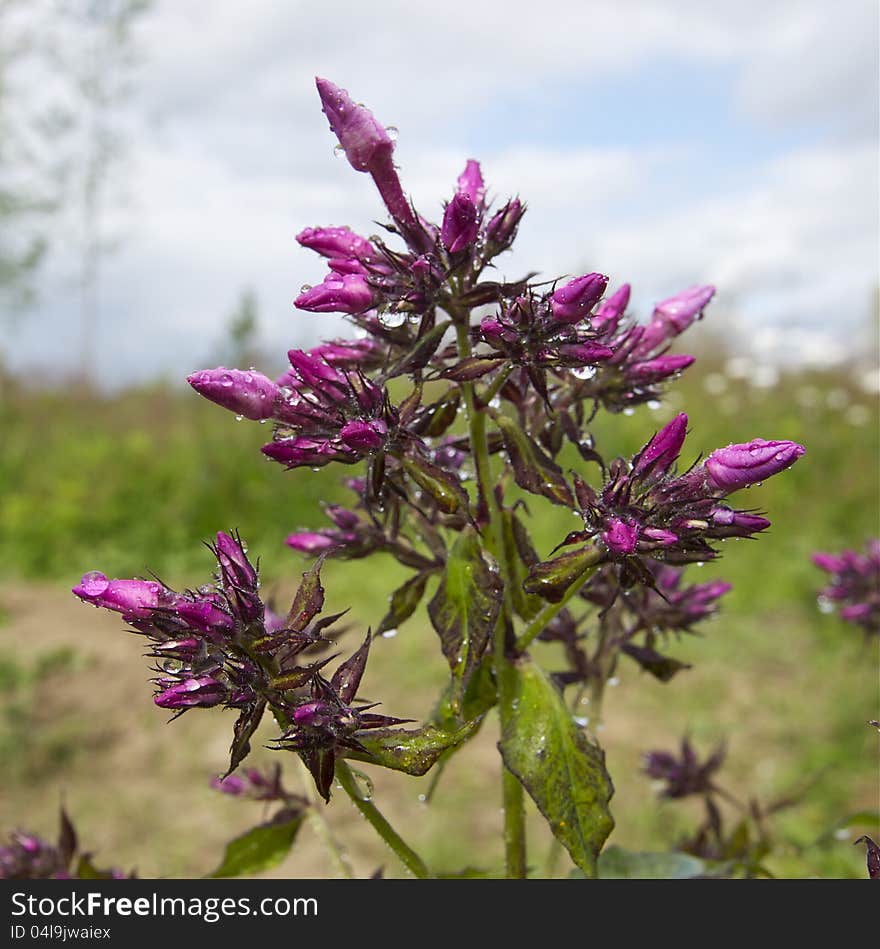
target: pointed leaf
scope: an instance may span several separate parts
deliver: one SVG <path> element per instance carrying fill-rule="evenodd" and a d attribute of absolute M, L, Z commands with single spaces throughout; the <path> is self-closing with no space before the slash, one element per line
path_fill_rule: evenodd
<path fill-rule="evenodd" d="M 869 837 L 865 835 L 857 839 L 853 844 L 860 844 L 864 843 L 866 848 L 866 862 L 869 879 L 875 880 L 880 878 L 880 847 Z"/>
<path fill-rule="evenodd" d="M 466 680 L 482 655 L 491 636 L 500 610 L 502 585 L 498 575 L 490 569 L 483 556 L 479 535 L 473 528 L 467 527 L 462 532 L 449 552 L 448 559 L 437 590 L 428 607 L 428 611 L 431 621 L 441 640 L 442 649 L 455 676 L 461 680 Z"/>
<path fill-rule="evenodd" d="M 538 595 L 552 602 L 561 602 L 567 590 L 581 576 L 585 584 L 591 574 L 586 571 L 597 566 L 602 554 L 596 546 L 590 546 L 576 550 L 567 552 L 551 560 L 540 563 L 532 567 L 523 586 L 526 592 Z"/>
<path fill-rule="evenodd" d="M 456 748 L 468 739 L 480 724 L 478 720 L 450 730 L 429 724 L 417 730 L 394 729 L 357 733 L 357 739 L 363 750 L 344 748 L 341 753 L 347 758 L 373 764 L 415 776 L 424 775 L 446 751 Z"/>
<path fill-rule="evenodd" d="M 468 497 L 456 474 L 445 470 L 420 457 L 406 457 L 402 463 L 407 473 L 436 503 L 440 510 L 446 513 L 455 513 L 461 510 L 466 512 L 468 508 Z"/>
<path fill-rule="evenodd" d="M 525 490 L 535 494 L 540 494 L 557 504 L 574 508 L 574 498 L 561 469 L 529 436 L 524 433 L 516 421 L 506 416 L 497 415 L 496 420 L 502 435 L 504 446 L 512 465 L 516 483 Z"/>
<path fill-rule="evenodd" d="M 691 665 L 661 654 L 651 647 L 641 647 L 631 644 L 624 644 L 621 648 L 623 652 L 632 658 L 646 671 L 662 682 L 670 681 L 679 671 L 690 669 Z"/>
<path fill-rule="evenodd" d="M 412 349 L 401 357 L 388 372 L 388 378 L 393 378 L 425 367 L 434 355 L 438 348 L 444 335 L 451 325 L 451 321 L 445 321 L 434 327 L 420 338 Z"/>
<path fill-rule="evenodd" d="M 368 657 L 371 639 L 371 633 L 368 631 L 363 643 L 356 652 L 338 667 L 331 679 L 331 688 L 345 704 L 350 704 L 354 699 L 361 681 Z"/>
<path fill-rule="evenodd" d="M 605 766 L 603 752 L 576 724 L 561 695 L 541 669 L 525 658 L 514 664 L 510 694 L 504 697 L 504 727 L 499 746 L 505 765 L 520 781 L 533 799 L 557 838 L 566 848 L 577 866 L 589 877 L 596 876 L 596 859 L 615 824 L 607 807 L 614 790 Z"/>
<path fill-rule="evenodd" d="M 314 779 L 317 790 L 323 799 L 329 803 L 330 792 L 333 782 L 335 766 L 335 750 L 331 748 L 306 749 L 299 752 L 301 758 Z"/>
<path fill-rule="evenodd" d="M 513 604 L 517 614 L 524 619 L 531 619 L 539 612 L 543 604 L 540 598 L 532 594 L 526 593 L 523 587 L 530 567 L 539 561 L 532 547 L 526 531 L 513 512 L 505 510 L 502 513 L 503 534 L 507 561 L 513 573 L 511 580 L 512 588 L 511 593 Z"/>
<path fill-rule="evenodd" d="M 425 408 L 411 427 L 414 433 L 427 438 L 439 437 L 445 433 L 455 420 L 461 400 L 461 394 L 459 388 L 455 388 L 442 399 Z"/>
<path fill-rule="evenodd" d="M 426 585 L 430 576 L 430 572 L 420 572 L 408 580 L 392 594 L 388 611 L 380 623 L 376 633 L 379 634 L 396 629 L 415 612 L 423 597 Z"/>
<path fill-rule="evenodd" d="M 59 814 L 59 824 L 58 849 L 59 855 L 65 867 L 69 866 L 78 848 L 78 838 L 73 824 L 63 805 Z"/>
<path fill-rule="evenodd" d="M 210 878 L 228 878 L 257 873 L 268 869 L 280 863 L 288 854 L 304 819 L 302 812 L 285 809 L 268 822 L 257 826 L 231 841 L 227 846 L 220 866 L 207 876 Z"/>
<path fill-rule="evenodd" d="M 230 762 L 229 767 L 224 777 L 232 773 L 250 752 L 250 739 L 260 723 L 263 715 L 266 703 L 263 698 L 248 708 L 242 710 L 234 725 L 234 736 L 230 748 Z"/>
<path fill-rule="evenodd" d="M 471 356 L 463 359 L 454 366 L 447 369 L 442 373 L 442 377 L 458 382 L 467 382 L 476 380 L 497 368 L 505 361 L 507 357 L 485 357 Z"/>
<path fill-rule="evenodd" d="M 321 610 L 324 604 L 324 589 L 320 580 L 320 572 L 323 562 L 323 556 L 318 558 L 312 568 L 303 574 L 303 579 L 295 595 L 293 603 L 284 623 L 285 627 L 295 632 L 301 632 Z"/>

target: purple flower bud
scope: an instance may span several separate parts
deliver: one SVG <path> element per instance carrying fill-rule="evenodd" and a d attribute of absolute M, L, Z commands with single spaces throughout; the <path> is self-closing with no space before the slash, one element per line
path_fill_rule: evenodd
<path fill-rule="evenodd" d="M 507 343 L 513 343 L 518 339 L 518 334 L 514 328 L 506 326 L 495 317 L 486 317 L 481 320 L 480 327 L 480 331 L 484 339 L 491 345 Z"/>
<path fill-rule="evenodd" d="M 194 637 L 186 637 L 181 639 L 171 640 L 166 640 L 160 643 L 155 643 L 152 648 L 154 654 L 164 657 L 165 656 L 182 660 L 191 660 L 197 655 L 202 644 L 200 640 Z"/>
<path fill-rule="evenodd" d="M 681 413 L 655 434 L 639 454 L 632 471 L 632 478 L 640 478 L 649 474 L 656 477 L 664 475 L 675 462 L 679 455 L 686 436 L 688 419 L 686 413 Z"/>
<path fill-rule="evenodd" d="M 269 443 L 261 448 L 262 453 L 274 460 L 292 467 L 307 465 L 322 466 L 335 459 L 345 457 L 344 453 L 334 447 L 329 440 L 303 437 L 281 439 Z"/>
<path fill-rule="evenodd" d="M 269 418 L 272 414 L 274 400 L 278 393 L 277 385 L 261 373 L 251 370 L 245 371 L 220 367 L 215 369 L 195 372 L 187 377 L 187 381 L 199 394 L 236 414 L 255 421 Z"/>
<path fill-rule="evenodd" d="M 338 545 L 338 541 L 331 534 L 316 532 L 299 532 L 287 536 L 285 540 L 286 545 L 299 552 L 310 554 L 316 554 Z"/>
<path fill-rule="evenodd" d="M 377 355 L 380 349 L 379 345 L 372 339 L 367 338 L 357 340 L 332 342 L 324 343 L 310 350 L 311 355 L 320 359 L 333 366 L 345 368 L 354 368 L 364 361 Z"/>
<path fill-rule="evenodd" d="M 848 621 L 858 623 L 863 621 L 869 618 L 876 607 L 869 603 L 859 603 L 843 607 L 840 611 L 841 618 Z"/>
<path fill-rule="evenodd" d="M 610 333 L 615 331 L 625 311 L 630 299 L 631 288 L 629 284 L 625 282 L 615 293 L 599 304 L 591 320 L 593 328 L 597 330 Z"/>
<path fill-rule="evenodd" d="M 340 437 L 343 443 L 354 451 L 368 452 L 382 447 L 386 443 L 387 425 L 381 420 L 364 421 L 360 420 L 353 420 L 340 429 Z"/>
<path fill-rule="evenodd" d="M 73 588 L 72 592 L 85 602 L 129 616 L 146 619 L 150 617 L 153 610 L 158 607 L 162 588 L 160 584 L 154 581 L 145 581 L 133 579 L 110 580 L 100 571 L 93 571 L 84 575 L 78 585 Z"/>
<path fill-rule="evenodd" d="M 301 245 L 327 258 L 343 258 L 368 259 L 376 256 L 376 250 L 370 241 L 356 234 L 347 227 L 306 228 L 295 237 Z"/>
<path fill-rule="evenodd" d="M 369 276 L 369 270 L 362 262 L 354 258 L 332 258 L 328 260 L 328 266 L 333 273 L 341 275 L 359 275 L 365 277 Z"/>
<path fill-rule="evenodd" d="M 515 198 L 510 201 L 491 218 L 486 227 L 486 235 L 489 242 L 499 247 L 504 248 L 510 245 L 514 238 L 520 221 L 525 211 L 524 207 L 519 199 Z"/>
<path fill-rule="evenodd" d="M 248 789 L 248 785 L 243 778 L 234 774 L 229 774 L 222 778 L 216 777 L 211 780 L 210 785 L 212 788 L 226 794 L 238 797 L 244 795 Z"/>
<path fill-rule="evenodd" d="M 815 565 L 832 574 L 840 573 L 845 568 L 845 562 L 843 557 L 825 553 L 817 552 L 812 555 L 812 561 Z"/>
<path fill-rule="evenodd" d="M 227 689 L 222 683 L 210 676 L 186 679 L 164 689 L 154 697 L 154 702 L 157 706 L 167 709 L 184 709 L 192 707 L 212 707 L 222 703 L 227 694 Z"/>
<path fill-rule="evenodd" d="M 728 494 L 763 480 L 789 467 L 806 452 L 804 447 L 794 442 L 782 440 L 770 441 L 758 438 L 744 444 L 733 444 L 711 453 L 705 463 L 711 484 Z"/>
<path fill-rule="evenodd" d="M 353 530 L 359 526 L 360 520 L 357 514 L 349 510 L 338 505 L 328 504 L 324 510 L 337 527 L 343 530 Z"/>
<path fill-rule="evenodd" d="M 614 354 L 614 350 L 607 346 L 593 342 L 584 342 L 572 344 L 563 344 L 556 347 L 556 354 L 567 363 L 585 366 L 611 359 Z"/>
<path fill-rule="evenodd" d="M 465 195 L 477 209 L 482 209 L 485 199 L 486 189 L 479 162 L 471 159 L 467 161 L 464 171 L 457 179 L 458 193 Z"/>
<path fill-rule="evenodd" d="M 345 274 L 329 273 L 322 282 L 301 293 L 293 303 L 298 308 L 313 312 L 339 312 L 351 314 L 358 314 L 370 308 L 374 302 L 373 291 L 365 278 L 358 274 Z"/>
<path fill-rule="evenodd" d="M 610 551 L 619 554 L 630 554 L 635 551 L 638 543 L 639 533 L 637 525 L 628 523 L 618 518 L 613 517 L 608 520 L 606 529 L 602 535 L 602 539 Z"/>
<path fill-rule="evenodd" d="M 702 312 L 715 294 L 715 287 L 710 285 L 704 286 L 693 286 L 657 304 L 654 311 L 654 319 L 669 324 L 674 331 L 673 335 L 679 334 L 686 330 Z"/>
<path fill-rule="evenodd" d="M 716 529 L 713 533 L 722 537 L 746 537 L 766 529 L 771 526 L 771 522 L 763 517 L 743 512 L 735 511 L 725 507 L 717 507 L 712 511 L 711 516 L 712 523 Z"/>
<path fill-rule="evenodd" d="M 327 382 L 347 389 L 347 384 L 345 378 L 340 371 L 330 365 L 313 351 L 309 352 L 297 349 L 290 349 L 287 357 L 301 382 L 313 389 L 323 392 L 327 390 Z"/>
<path fill-rule="evenodd" d="M 385 129 L 365 106 L 354 104 L 347 92 L 326 79 L 316 77 L 316 84 L 324 112 L 352 167 L 361 172 L 371 171 L 377 162 L 389 160 L 394 147 L 394 142 Z"/>
<path fill-rule="evenodd" d="M 257 573 L 248 559 L 242 543 L 237 539 L 224 532 L 217 532 L 215 549 L 224 584 L 249 589 L 255 588 L 257 583 Z"/>
<path fill-rule="evenodd" d="M 690 366 L 696 358 L 686 354 L 666 354 L 653 359 L 636 362 L 627 367 L 627 373 L 632 380 L 644 384 L 648 384 L 660 381 Z"/>
<path fill-rule="evenodd" d="M 550 298 L 552 313 L 557 321 L 568 324 L 574 324 L 580 322 L 589 316 L 592 309 L 601 298 L 607 286 L 607 277 L 597 273 L 592 273 L 575 278 L 555 291 Z"/>
<path fill-rule="evenodd" d="M 657 528 L 647 528 L 642 531 L 642 537 L 652 542 L 652 544 L 658 544 L 661 546 L 670 546 L 678 541 L 678 535 L 670 531 Z"/>
<path fill-rule="evenodd" d="M 329 723 L 331 719 L 331 710 L 327 703 L 319 701 L 304 704 L 294 709 L 292 715 L 293 722 L 297 725 L 308 727 L 320 727 Z"/>
<path fill-rule="evenodd" d="M 465 250 L 473 244 L 476 239 L 479 227 L 477 209 L 474 203 L 467 193 L 458 192 L 446 206 L 442 223 L 441 238 L 444 246 L 450 253 L 454 254 Z"/>
<path fill-rule="evenodd" d="M 175 612 L 189 624 L 203 630 L 208 631 L 215 628 L 230 630 L 234 627 L 233 617 L 214 603 L 206 599 L 191 600 L 184 598 L 179 598 L 173 605 Z"/>

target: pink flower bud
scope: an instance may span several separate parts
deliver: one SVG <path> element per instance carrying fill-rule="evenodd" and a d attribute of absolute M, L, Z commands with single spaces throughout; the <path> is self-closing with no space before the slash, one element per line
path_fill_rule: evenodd
<path fill-rule="evenodd" d="M 805 453 L 804 446 L 788 441 L 769 441 L 759 438 L 744 444 L 735 444 L 716 450 L 710 454 L 705 463 L 711 484 L 728 494 L 763 480 L 789 467 Z"/>
<path fill-rule="evenodd" d="M 78 585 L 73 588 L 72 592 L 85 602 L 129 616 L 146 619 L 150 618 L 152 611 L 160 605 L 161 586 L 158 582 L 133 579 L 109 580 L 102 572 L 94 571 L 84 575 Z"/>
<path fill-rule="evenodd" d="M 458 192 L 466 196 L 476 208 L 482 209 L 485 201 L 486 189 L 479 162 L 471 159 L 467 161 L 464 170 L 457 180 Z"/>
<path fill-rule="evenodd" d="M 330 272 L 321 283 L 301 293 L 293 303 L 298 308 L 313 312 L 339 312 L 351 314 L 358 314 L 370 308 L 374 302 L 373 291 L 364 276 L 357 274 L 339 274 Z"/>
<path fill-rule="evenodd" d="M 666 323 L 671 329 L 670 336 L 679 334 L 686 330 L 702 312 L 715 294 L 715 287 L 710 285 L 704 286 L 693 286 L 657 304 L 654 311 L 654 319 Z"/>
<path fill-rule="evenodd" d="M 639 531 L 637 525 L 628 523 L 618 518 L 613 517 L 608 520 L 606 529 L 602 534 L 602 539 L 610 551 L 617 554 L 631 554 L 636 550 L 639 538 Z"/>
<path fill-rule="evenodd" d="M 326 79 L 316 77 L 316 84 L 324 112 L 352 167 L 361 172 L 371 171 L 376 162 L 389 160 L 394 147 L 394 142 L 385 129 L 366 107 L 354 103 L 347 92 Z"/>
<path fill-rule="evenodd" d="M 474 203 L 467 194 L 460 192 L 454 196 L 445 209 L 441 231 L 441 238 L 444 246 L 452 254 L 465 250 L 473 244 L 476 239 L 479 227 L 477 209 Z"/>
<path fill-rule="evenodd" d="M 625 283 L 612 295 L 598 305 L 591 319 L 592 326 L 595 330 L 609 333 L 615 331 L 625 311 L 629 301 L 631 289 L 629 284 Z"/>
<path fill-rule="evenodd" d="M 380 420 L 363 421 L 358 419 L 345 424 L 340 431 L 340 437 L 343 443 L 354 451 L 369 452 L 382 447 L 386 443 L 387 429 L 386 424 Z"/>
<path fill-rule="evenodd" d="M 601 298 L 607 286 L 607 277 L 596 272 L 575 278 L 555 291 L 550 298 L 552 313 L 557 321 L 568 324 L 575 324 L 587 318 L 595 305 Z"/>
<path fill-rule="evenodd" d="M 198 371 L 188 376 L 187 381 L 199 394 L 236 414 L 255 421 L 269 418 L 273 413 L 273 405 L 278 392 L 277 385 L 261 373 L 251 370 L 245 371 L 220 367 L 215 369 Z"/>
<path fill-rule="evenodd" d="M 678 458 L 686 436 L 688 419 L 686 414 L 681 413 L 654 435 L 639 454 L 632 470 L 632 478 L 639 478 L 648 475 L 659 477 L 666 473 Z"/>
<path fill-rule="evenodd" d="M 296 239 L 301 245 L 310 249 L 327 258 L 343 258 L 368 259 L 376 256 L 376 251 L 370 241 L 356 234 L 347 227 L 306 228 L 298 234 Z"/>

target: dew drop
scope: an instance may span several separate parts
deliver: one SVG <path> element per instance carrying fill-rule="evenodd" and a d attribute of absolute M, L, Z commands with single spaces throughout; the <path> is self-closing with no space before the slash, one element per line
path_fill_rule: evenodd
<path fill-rule="evenodd" d="M 235 419 L 238 423 L 239 422 L 243 420 L 243 415 L 239 414 L 238 413 L 235 417 Z"/>
<path fill-rule="evenodd" d="M 636 410 L 632 407 L 627 407 L 623 409 L 623 415 L 629 417 L 633 416 Z"/>
<path fill-rule="evenodd" d="M 397 636 L 398 632 L 397 628 L 394 628 L 383 631 L 381 634 L 381 637 L 387 639 L 391 639 Z"/>
<path fill-rule="evenodd" d="M 392 125 L 386 127 L 386 132 L 388 136 L 392 141 L 396 141 L 399 135 L 399 131 L 398 128 Z"/>
<path fill-rule="evenodd" d="M 337 144 L 333 149 L 333 153 L 336 158 L 340 157 L 344 154 L 345 150 L 341 144 Z"/>
<path fill-rule="evenodd" d="M 619 686 L 620 682 L 620 678 L 616 676 L 612 676 L 614 677 L 609 678 L 607 684 L 611 687 L 615 687 Z"/>
<path fill-rule="evenodd" d="M 824 614 L 831 614 L 834 610 L 834 605 L 831 599 L 823 595 L 817 596 L 817 603 L 819 611 Z"/>
<path fill-rule="evenodd" d="M 303 284 L 300 289 L 301 293 L 305 293 L 309 292 L 312 288 L 312 285 L 308 284 Z"/>
<path fill-rule="evenodd" d="M 574 722 L 580 727 L 587 727 L 589 724 L 589 718 L 585 716 L 574 716 Z"/>
<path fill-rule="evenodd" d="M 597 371 L 595 367 L 589 366 L 585 366 L 570 370 L 572 374 L 575 378 L 582 380 L 587 380 L 593 378 L 596 374 Z"/>

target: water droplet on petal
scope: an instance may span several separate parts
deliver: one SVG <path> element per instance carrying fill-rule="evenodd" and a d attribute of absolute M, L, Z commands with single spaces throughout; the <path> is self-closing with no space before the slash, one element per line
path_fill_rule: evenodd
<path fill-rule="evenodd" d="M 396 141 L 399 135 L 399 131 L 398 128 L 392 125 L 386 127 L 386 132 L 388 136 L 392 141 Z"/>
<path fill-rule="evenodd" d="M 383 631 L 381 634 L 381 637 L 387 639 L 391 639 L 397 636 L 398 632 L 397 628 L 394 628 Z"/>
<path fill-rule="evenodd" d="M 333 149 L 333 153 L 336 158 L 341 157 L 345 153 L 345 149 L 341 144 L 337 144 Z"/>

